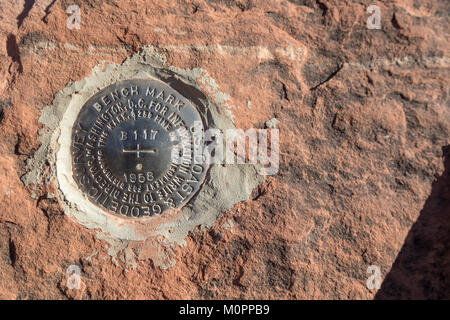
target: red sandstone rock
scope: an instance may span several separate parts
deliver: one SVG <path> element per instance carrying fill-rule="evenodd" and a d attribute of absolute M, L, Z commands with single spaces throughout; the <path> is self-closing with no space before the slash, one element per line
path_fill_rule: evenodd
<path fill-rule="evenodd" d="M 336 299 L 372 299 L 377 292 L 366 288 L 367 266 L 378 265 L 385 280 L 377 298 L 449 298 L 449 256 L 448 252 L 450 212 L 448 178 L 448 148 L 450 144 L 448 6 L 445 1 L 399 1 L 381 4 L 381 30 L 366 29 L 367 5 L 337 1 L 218 1 L 160 1 L 156 5 L 143 1 L 39 1 L 29 7 L 22 1 L 14 2 L 1 0 L 0 5 L 0 65 L 2 76 L 0 80 L 0 299 L 209 299 L 213 298 Z M 108 251 L 110 244 L 98 238 L 95 230 L 87 229 L 65 215 L 55 194 L 55 182 L 45 183 L 46 171 L 42 183 L 25 186 L 20 179 L 26 172 L 26 163 L 39 148 L 40 115 L 43 108 L 51 104 L 55 94 L 69 83 L 87 77 L 94 66 L 111 62 L 119 63 L 145 45 L 152 45 L 167 57 L 167 65 L 183 68 L 201 68 L 206 70 L 223 92 L 229 94 L 236 126 L 243 128 L 263 128 L 266 121 L 276 117 L 280 131 L 280 170 L 254 190 L 252 198 L 237 204 L 217 220 L 213 228 L 191 232 L 184 246 L 178 246 L 164 255 L 175 262 L 173 267 L 163 271 L 149 258 L 157 248 L 150 243 L 137 241 L 112 257 Z M 75 2 L 81 9 L 81 29 L 73 31 L 66 27 L 66 8 Z M 67 288 L 67 266 L 76 264 L 81 268 L 82 287 L 79 291 Z M 134 269 L 125 264 L 132 251 L 138 258 Z"/>

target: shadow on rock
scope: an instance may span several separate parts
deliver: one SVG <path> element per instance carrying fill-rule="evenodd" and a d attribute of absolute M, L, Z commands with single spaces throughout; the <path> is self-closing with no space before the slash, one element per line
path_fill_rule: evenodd
<path fill-rule="evenodd" d="M 418 219 L 413 226 L 407 236 L 405 242 L 390 271 L 386 277 L 374 299 L 450 299 L 450 191 L 450 145 L 443 148 L 445 171 L 432 186 L 432 191 L 423 208 Z"/>

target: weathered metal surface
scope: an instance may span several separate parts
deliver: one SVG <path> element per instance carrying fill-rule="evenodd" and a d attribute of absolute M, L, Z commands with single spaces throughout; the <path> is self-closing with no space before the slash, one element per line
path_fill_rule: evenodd
<path fill-rule="evenodd" d="M 168 209 L 181 207 L 199 190 L 208 166 L 200 161 L 194 162 L 194 146 L 202 136 L 203 123 L 199 113 L 186 98 L 163 82 L 154 80 L 126 80 L 111 85 L 100 91 L 87 101 L 81 110 L 74 124 L 71 145 L 73 175 L 78 186 L 91 201 L 109 211 L 123 216 L 134 217 L 141 217 L 161 214 Z"/>

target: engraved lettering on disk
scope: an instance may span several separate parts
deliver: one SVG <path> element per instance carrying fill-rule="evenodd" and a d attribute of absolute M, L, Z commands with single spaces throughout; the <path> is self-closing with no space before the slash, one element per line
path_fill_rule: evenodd
<path fill-rule="evenodd" d="M 203 121 L 195 106 L 181 94 L 163 82 L 155 80 L 138 79 L 118 82 L 99 91 L 84 104 L 73 126 L 71 148 L 73 176 L 78 186 L 91 202 L 109 212 L 123 216 L 135 218 L 162 214 L 169 209 L 181 208 L 200 188 L 208 169 L 206 164 L 193 161 L 194 143 L 185 143 L 184 139 L 192 139 L 190 132 L 204 132 Z M 180 161 L 173 161 L 172 152 L 180 152 Z M 179 136 L 181 132 L 185 132 L 182 141 L 173 138 Z"/>

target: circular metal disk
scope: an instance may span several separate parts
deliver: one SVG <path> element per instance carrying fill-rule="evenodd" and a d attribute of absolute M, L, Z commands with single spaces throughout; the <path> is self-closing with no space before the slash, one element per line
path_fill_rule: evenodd
<path fill-rule="evenodd" d="M 199 190 L 207 170 L 207 166 L 204 161 L 198 161 L 195 150 L 202 142 L 204 127 L 201 116 L 188 100 L 166 84 L 160 81 L 139 79 L 122 81 L 108 86 L 89 99 L 82 108 L 74 124 L 71 147 L 73 175 L 77 184 L 90 201 L 112 213 L 130 217 L 141 217 L 161 214 L 168 209 L 181 207 Z"/>

